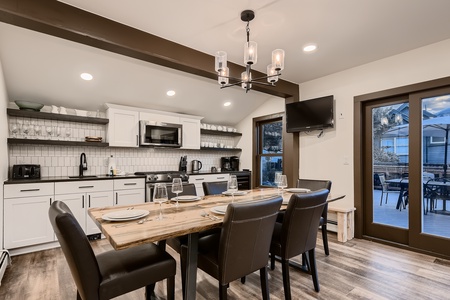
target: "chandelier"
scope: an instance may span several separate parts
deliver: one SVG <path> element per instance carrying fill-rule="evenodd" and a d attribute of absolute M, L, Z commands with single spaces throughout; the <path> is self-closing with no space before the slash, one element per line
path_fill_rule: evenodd
<path fill-rule="evenodd" d="M 267 85 L 274 86 L 281 74 L 280 72 L 284 69 L 284 50 L 278 49 L 272 51 L 272 63 L 267 66 L 267 76 L 255 78 L 252 78 L 251 69 L 252 65 L 257 63 L 257 43 L 253 41 L 250 41 L 250 29 L 249 25 L 250 21 L 254 19 L 255 15 L 254 11 L 250 10 L 246 10 L 241 13 L 241 20 L 247 22 L 246 29 L 247 40 L 244 46 L 244 62 L 246 66 L 246 70 L 241 74 L 241 78 L 229 77 L 229 69 L 227 66 L 227 53 L 223 51 L 218 51 L 215 56 L 215 69 L 218 74 L 218 81 L 221 89 L 232 86 L 240 85 L 247 92 L 252 88 L 252 84 Z M 229 83 L 231 78 L 235 83 Z M 267 78 L 267 82 L 263 81 Z"/>

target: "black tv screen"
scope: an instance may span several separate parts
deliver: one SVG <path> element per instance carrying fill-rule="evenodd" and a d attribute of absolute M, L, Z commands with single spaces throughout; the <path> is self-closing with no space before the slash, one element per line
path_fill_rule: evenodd
<path fill-rule="evenodd" d="M 324 97 L 286 104 L 286 131 L 289 133 L 314 130 L 334 127 L 333 100 L 333 95 Z"/>

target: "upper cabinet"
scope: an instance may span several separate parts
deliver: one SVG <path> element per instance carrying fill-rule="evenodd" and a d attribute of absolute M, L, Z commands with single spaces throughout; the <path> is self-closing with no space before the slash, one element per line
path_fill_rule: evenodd
<path fill-rule="evenodd" d="M 183 127 L 182 132 L 182 149 L 200 149 L 200 119 L 198 118 L 193 119 L 195 118 L 180 117 L 180 121 Z"/>
<path fill-rule="evenodd" d="M 109 124 L 107 132 L 107 138 L 110 146 L 119 147 L 139 147 L 139 112 L 137 111 L 114 108 L 109 107 L 107 110 L 107 116 L 109 119 Z"/>
<path fill-rule="evenodd" d="M 139 115 L 139 119 L 141 120 L 159 122 L 171 123 L 176 124 L 180 124 L 180 116 L 162 114 L 160 113 L 140 112 Z"/>

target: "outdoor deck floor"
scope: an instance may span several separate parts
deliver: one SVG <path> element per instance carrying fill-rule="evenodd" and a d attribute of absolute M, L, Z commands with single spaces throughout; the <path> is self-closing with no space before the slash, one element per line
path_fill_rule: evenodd
<path fill-rule="evenodd" d="M 395 208 L 398 200 L 398 193 L 394 192 L 390 192 L 388 195 L 388 200 L 386 205 L 385 199 L 386 195 L 383 195 L 383 202 L 381 206 L 380 205 L 381 190 L 374 190 L 373 192 L 374 222 L 391 225 L 397 227 L 408 228 L 408 217 L 409 211 L 408 206 L 400 211 Z M 450 238 L 450 210 L 446 213 L 441 213 L 429 212 L 425 215 L 423 215 L 423 232 L 434 235 L 446 237 Z M 443 201 L 437 201 L 437 205 L 435 209 L 437 212 L 442 211 Z M 450 208 L 447 204 L 447 208 L 450 209 Z"/>

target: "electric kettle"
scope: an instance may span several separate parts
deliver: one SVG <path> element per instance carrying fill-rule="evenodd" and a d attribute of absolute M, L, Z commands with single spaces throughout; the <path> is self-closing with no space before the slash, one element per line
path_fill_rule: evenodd
<path fill-rule="evenodd" d="M 198 172 L 200 171 L 202 167 L 202 163 L 198 160 L 193 160 L 192 163 L 192 172 Z"/>

